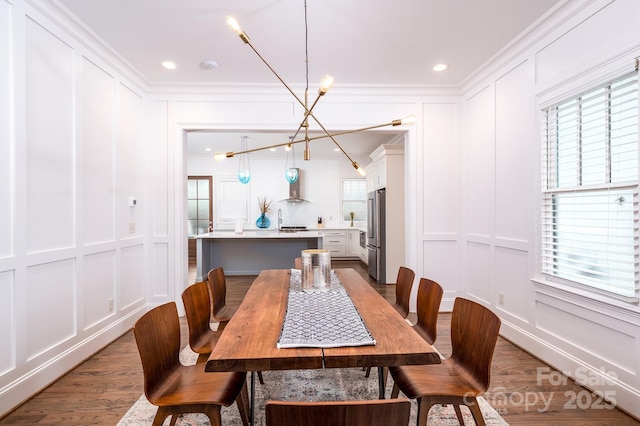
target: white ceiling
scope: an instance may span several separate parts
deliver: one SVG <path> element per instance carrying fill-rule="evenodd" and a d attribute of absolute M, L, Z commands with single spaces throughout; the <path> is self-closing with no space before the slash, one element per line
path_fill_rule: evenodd
<path fill-rule="evenodd" d="M 412 86 L 459 85 L 481 66 L 563 0 L 369 0 L 365 1 L 343 0 L 58 0 L 152 84 L 188 84 L 279 83 L 268 69 L 225 23 L 227 15 L 235 16 L 257 50 L 289 85 L 316 87 L 323 75 L 332 74 L 337 85 Z M 237 150 L 240 142 L 239 134 L 212 134 L 217 144 L 234 139 L 232 150 Z M 357 137 L 339 139 L 353 153 L 365 144 Z M 307 5 L 309 71 L 307 80 L 305 61 L 305 1 Z M 199 66 L 204 60 L 214 60 L 220 65 L 215 69 L 204 69 Z M 159 65 L 165 59 L 177 63 L 177 69 L 168 71 Z M 433 64 L 448 63 L 449 69 L 440 73 L 432 71 Z M 314 145 L 332 150 L 332 142 L 323 141 Z M 287 142 L 286 134 L 279 134 L 275 143 Z M 255 135 L 255 144 L 262 144 L 260 135 Z M 193 146 L 200 153 L 205 146 Z"/>

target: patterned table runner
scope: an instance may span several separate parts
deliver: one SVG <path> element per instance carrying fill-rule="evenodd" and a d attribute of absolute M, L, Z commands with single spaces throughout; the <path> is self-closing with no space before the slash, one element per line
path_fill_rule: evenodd
<path fill-rule="evenodd" d="M 346 291 L 333 271 L 331 271 L 331 289 L 326 291 L 318 291 L 306 292 L 301 289 L 301 270 L 292 269 L 290 279 L 290 287 L 288 296 L 287 309 L 280 337 L 277 348 L 312 347 L 329 348 L 335 347 L 376 345 L 376 343 Z"/>

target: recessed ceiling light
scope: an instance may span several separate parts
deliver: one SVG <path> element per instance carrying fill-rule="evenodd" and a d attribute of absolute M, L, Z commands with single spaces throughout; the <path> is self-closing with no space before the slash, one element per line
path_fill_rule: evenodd
<path fill-rule="evenodd" d="M 200 68 L 203 69 L 214 69 L 218 68 L 219 64 L 216 61 L 212 60 L 207 60 L 200 63 Z"/>
<path fill-rule="evenodd" d="M 276 148 L 270 148 L 271 153 L 272 152 L 275 152 L 276 150 Z"/>
<path fill-rule="evenodd" d="M 448 67 L 448 65 L 443 63 L 439 64 L 435 64 L 437 65 L 433 66 L 433 71 L 439 72 L 442 71 L 446 70 Z"/>
<path fill-rule="evenodd" d="M 177 68 L 177 66 L 174 62 L 170 61 L 163 61 L 160 65 L 166 69 L 172 70 Z"/>
<path fill-rule="evenodd" d="M 205 151 L 210 152 L 212 151 L 212 149 L 207 147 L 206 149 L 205 147 Z"/>

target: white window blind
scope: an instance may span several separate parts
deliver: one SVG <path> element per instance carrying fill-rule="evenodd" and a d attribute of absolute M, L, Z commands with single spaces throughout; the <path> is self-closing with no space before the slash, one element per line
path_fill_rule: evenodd
<path fill-rule="evenodd" d="M 350 213 L 354 212 L 354 221 L 365 221 L 367 217 L 366 204 L 367 200 L 366 183 L 366 179 L 344 179 L 343 184 L 342 197 L 343 201 L 342 205 L 343 217 L 343 221 L 347 223 L 351 221 Z"/>
<path fill-rule="evenodd" d="M 543 151 L 542 257 L 541 271 L 549 277 L 610 294 L 637 303 L 639 291 L 638 170 L 638 72 L 634 72 L 543 110 Z"/>

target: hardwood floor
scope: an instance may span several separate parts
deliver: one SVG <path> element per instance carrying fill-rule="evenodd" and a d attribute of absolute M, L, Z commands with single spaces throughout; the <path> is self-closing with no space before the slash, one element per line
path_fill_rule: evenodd
<path fill-rule="evenodd" d="M 132 332 L 128 332 L 87 360 L 53 384 L 1 419 L 0 424 L 77 425 L 115 425 L 143 392 L 143 377 L 135 341 Z M 570 380 L 560 386 L 552 386 L 546 378 L 553 374 L 554 379 L 559 378 L 548 366 L 504 339 L 499 337 L 494 356 L 490 391 L 484 396 L 509 424 L 556 425 L 639 425 L 638 421 L 616 408 L 608 409 L 590 392 Z M 254 276 L 227 277 L 227 302 L 240 303 Z M 364 277 L 389 301 L 395 300 L 395 285 L 379 285 L 369 279 L 366 269 L 358 261 L 333 261 L 332 267 L 353 267 Z M 450 313 L 441 313 L 438 324 L 438 338 L 435 345 L 445 357 L 451 351 L 449 333 Z M 181 318 L 183 345 L 186 345 L 186 321 Z M 544 369 L 545 379 L 538 385 L 538 369 Z M 594 407 L 583 409 L 587 405 Z"/>

